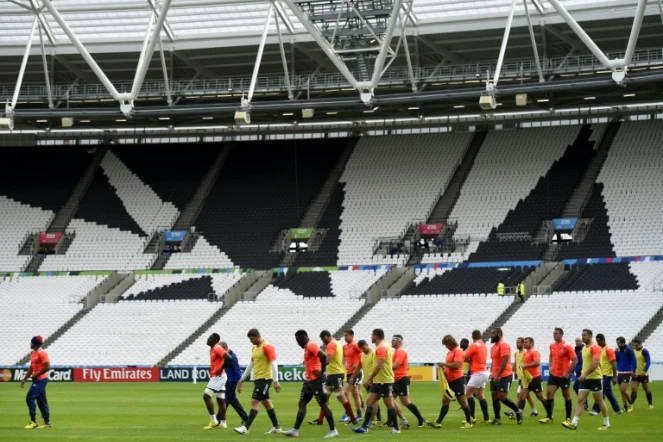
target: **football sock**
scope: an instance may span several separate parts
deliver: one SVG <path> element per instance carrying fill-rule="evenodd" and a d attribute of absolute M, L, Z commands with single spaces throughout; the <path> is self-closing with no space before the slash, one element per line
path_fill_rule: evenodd
<path fill-rule="evenodd" d="M 280 425 L 277 418 L 276 413 L 274 408 L 271 409 L 266 411 L 272 423 L 273 427 L 278 428 L 280 428 Z M 257 415 L 257 410 L 255 411 L 256 415 Z"/>
<path fill-rule="evenodd" d="M 498 420 L 500 419 L 501 406 L 501 402 L 498 400 L 493 400 L 493 408 L 495 419 Z"/>
<path fill-rule="evenodd" d="M 317 419 L 318 423 L 322 424 L 323 421 L 325 416 L 324 417 L 324 412 L 322 408 L 321 407 L 318 418 Z"/>
<path fill-rule="evenodd" d="M 397 430 L 399 429 L 397 416 L 397 412 L 395 407 L 391 407 L 393 408 L 388 408 L 387 413 L 389 422 L 390 422 L 392 427 Z"/>
<path fill-rule="evenodd" d="M 487 400 L 485 399 L 483 399 L 479 401 L 479 402 L 484 418 L 484 420 L 489 420 L 489 414 Z"/>
<path fill-rule="evenodd" d="M 609 426 L 610 426 L 610 424 L 609 417 L 604 417 L 603 420 L 603 424 Z"/>
<path fill-rule="evenodd" d="M 407 407 L 415 416 L 418 420 L 420 422 L 424 420 L 416 405 L 412 402 L 408 404 Z"/>
<path fill-rule="evenodd" d="M 637 398 L 637 391 L 633 391 L 631 394 L 631 403 L 634 404 Z"/>
<path fill-rule="evenodd" d="M 356 418 L 352 409 L 350 402 L 348 401 L 343 404 L 345 411 L 349 417 L 351 422 L 357 421 L 356 420 Z"/>
<path fill-rule="evenodd" d="M 651 391 L 647 392 L 646 391 L 646 395 L 648 402 L 648 404 L 651 405 L 653 404 L 653 400 Z"/>
<path fill-rule="evenodd" d="M 471 419 L 474 417 L 471 415 L 470 408 L 467 406 L 462 408 L 465 414 L 466 422 L 471 424 Z"/>
<path fill-rule="evenodd" d="M 546 410 L 548 419 L 553 419 L 554 401 L 554 399 L 549 399 L 547 402 Z"/>
<path fill-rule="evenodd" d="M 294 429 L 299 430 L 304 419 L 306 414 L 306 411 L 303 411 L 299 410 L 296 415 L 296 419 L 294 427 Z"/>
<path fill-rule="evenodd" d="M 335 428 L 335 424 L 333 418 L 333 414 L 330 408 L 328 406 L 327 409 L 325 413 L 325 419 L 326 419 L 329 426 L 330 431 L 333 431 Z"/>
<path fill-rule="evenodd" d="M 212 414 L 211 416 L 210 414 L 210 420 L 216 422 L 218 422 L 216 415 Z"/>
<path fill-rule="evenodd" d="M 566 419 L 571 419 L 572 411 L 572 401 L 570 398 L 569 400 L 565 400 L 565 407 L 566 415 Z M 549 408 L 551 409 L 550 413 L 552 416 L 552 406 Z"/>
<path fill-rule="evenodd" d="M 475 409 L 476 405 L 474 397 L 472 397 L 468 399 L 468 405 L 470 409 L 471 414 L 471 418 L 475 416 Z"/>
<path fill-rule="evenodd" d="M 258 413 L 258 411 L 259 410 L 251 409 L 247 420 L 244 425 L 248 429 L 250 429 L 251 426 Z M 273 408 L 272 410 L 269 410 L 268 413 L 271 411 L 273 412 Z"/>
<path fill-rule="evenodd" d="M 443 405 L 441 408 L 438 418 L 436 422 L 440 425 L 443 421 L 448 412 L 449 408 L 449 405 Z"/>
<path fill-rule="evenodd" d="M 509 398 L 506 398 L 503 402 L 506 406 L 510 408 L 515 412 L 519 412 L 518 406 Z"/>
<path fill-rule="evenodd" d="M 361 408 L 357 408 L 356 411 L 356 416 L 358 419 L 362 417 L 362 410 Z"/>
<path fill-rule="evenodd" d="M 574 416 L 572 420 L 572 425 L 577 426 L 579 422 L 579 418 Z"/>
<path fill-rule="evenodd" d="M 526 401 L 523 399 L 521 399 L 518 404 L 518 408 L 521 410 L 523 410 L 525 406 Z"/>
<path fill-rule="evenodd" d="M 377 410 L 376 414 L 377 420 L 382 421 L 382 419 L 381 410 L 379 406 L 377 406 Z M 367 419 L 369 418 L 365 418 L 365 420 Z M 367 409 L 368 411 L 368 408 Z"/>
<path fill-rule="evenodd" d="M 370 424 L 373 412 L 373 407 L 369 406 L 367 408 L 366 406 L 365 418 L 362 424 L 362 427 L 367 428 L 368 428 L 369 424 Z"/>

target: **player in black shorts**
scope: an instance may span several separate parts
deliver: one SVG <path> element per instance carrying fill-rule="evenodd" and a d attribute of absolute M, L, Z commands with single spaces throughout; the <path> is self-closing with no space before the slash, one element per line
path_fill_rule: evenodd
<path fill-rule="evenodd" d="M 298 411 L 296 417 L 295 424 L 292 429 L 283 432 L 283 436 L 295 437 L 299 437 L 299 430 L 305 418 L 307 405 L 314 396 L 316 401 L 323 411 L 330 430 L 326 437 L 338 437 L 338 431 L 336 430 L 332 412 L 327 403 L 326 395 L 324 385 L 326 379 L 325 374 L 327 359 L 326 355 L 314 341 L 310 340 L 306 331 L 302 330 L 298 330 L 295 334 L 297 343 L 304 349 L 305 381 L 302 387 L 298 404 Z"/>

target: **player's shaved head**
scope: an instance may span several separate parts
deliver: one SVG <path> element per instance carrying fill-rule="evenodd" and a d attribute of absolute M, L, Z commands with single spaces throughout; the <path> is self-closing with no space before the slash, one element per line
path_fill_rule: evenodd
<path fill-rule="evenodd" d="M 469 346 L 469 340 L 465 338 L 462 338 L 459 345 L 462 350 L 465 351 L 466 351 Z"/>
<path fill-rule="evenodd" d="M 604 346 L 606 345 L 606 340 L 604 335 L 600 333 L 596 335 L 596 340 L 599 345 L 603 347 Z"/>
<path fill-rule="evenodd" d="M 479 330 L 474 330 L 472 333 L 472 339 L 474 340 L 478 340 L 482 338 L 482 332 Z"/>
<path fill-rule="evenodd" d="M 500 341 L 503 337 L 503 333 L 501 328 L 495 328 L 491 330 L 491 341 L 492 343 L 496 343 Z"/>
<path fill-rule="evenodd" d="M 331 333 L 327 330 L 322 330 L 324 331 L 320 332 L 320 338 L 330 337 L 332 336 Z"/>
<path fill-rule="evenodd" d="M 383 329 L 379 328 L 372 330 L 372 334 L 377 338 L 381 340 L 384 339 L 384 333 Z"/>
<path fill-rule="evenodd" d="M 220 342 L 219 343 L 219 344 L 223 349 L 227 351 L 228 350 L 228 346 L 226 342 L 222 341 Z"/>
<path fill-rule="evenodd" d="M 354 336 L 354 331 L 352 329 L 348 329 L 344 331 L 344 334 L 347 334 L 351 336 Z"/>
<path fill-rule="evenodd" d="M 247 337 L 251 338 L 254 337 L 259 338 L 261 337 L 260 333 L 257 328 L 253 328 L 249 330 L 247 334 Z"/>
<path fill-rule="evenodd" d="M 554 332 L 558 333 L 563 336 L 564 334 L 564 332 L 562 328 L 556 327 L 554 330 Z"/>
<path fill-rule="evenodd" d="M 300 329 L 296 331 L 295 336 L 297 343 L 303 348 L 305 348 L 306 344 L 308 343 L 309 339 L 308 335 L 306 331 L 302 329 Z"/>
<path fill-rule="evenodd" d="M 582 333 L 587 335 L 591 337 L 593 336 L 593 334 L 592 330 L 588 329 L 584 329 L 583 328 Z"/>
<path fill-rule="evenodd" d="M 212 347 L 219 343 L 220 339 L 220 338 L 219 334 L 215 333 L 213 333 L 208 337 L 207 344 L 208 346 Z"/>
<path fill-rule="evenodd" d="M 616 341 L 619 347 L 621 347 L 625 345 L 626 343 L 625 338 L 622 336 L 621 336 L 617 338 Z"/>
<path fill-rule="evenodd" d="M 359 341 L 358 341 L 357 345 L 361 348 L 368 345 L 368 344 L 365 340 L 361 340 Z"/>

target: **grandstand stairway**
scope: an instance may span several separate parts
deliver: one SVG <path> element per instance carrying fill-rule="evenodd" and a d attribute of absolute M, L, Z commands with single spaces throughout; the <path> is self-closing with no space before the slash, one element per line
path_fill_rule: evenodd
<path fill-rule="evenodd" d="M 620 122 L 609 122 L 592 159 L 586 169 L 580 181 L 574 190 L 563 210 L 562 217 L 579 217 L 582 213 L 584 208 L 590 197 L 593 190 L 595 181 L 599 174 L 604 163 L 607 158 L 610 147 L 620 127 Z"/>
<path fill-rule="evenodd" d="M 644 344 L 646 341 L 658 327 L 660 327 L 663 322 L 663 306 L 657 312 L 648 322 L 633 338 L 639 338 Z"/>
<path fill-rule="evenodd" d="M 333 192 L 358 141 L 357 137 L 348 139 L 346 148 L 344 149 L 335 165 L 328 175 L 327 179 L 309 205 L 300 222 L 300 228 L 313 227 L 317 226 L 318 222 L 325 211 Z"/>
<path fill-rule="evenodd" d="M 510 318 L 529 300 L 529 296 L 525 296 L 524 302 L 520 302 L 518 298 L 514 298 L 514 302 L 509 305 L 495 321 L 488 327 L 484 331 L 482 335 L 483 341 L 488 342 L 490 341 L 491 330 L 503 327 Z"/>
<path fill-rule="evenodd" d="M 481 132 L 476 132 L 461 162 L 456 169 L 444 192 L 440 197 L 428 218 L 427 223 L 438 223 L 447 221 L 459 196 L 464 183 L 471 169 L 475 159 L 488 133 L 482 130 Z"/>
<path fill-rule="evenodd" d="M 69 196 L 66 202 L 59 210 L 46 230 L 49 233 L 64 233 L 66 229 L 77 210 L 82 199 L 93 180 L 107 151 L 107 147 L 98 147 L 93 159 Z M 45 258 L 34 255 L 32 259 L 25 268 L 25 272 L 37 272 Z"/>
<path fill-rule="evenodd" d="M 208 330 L 233 307 L 230 305 L 226 305 L 224 302 L 224 306 L 217 310 L 212 316 L 181 343 L 161 360 L 156 365 L 160 367 L 164 367 L 184 350 L 192 344 L 203 333 Z"/>
<path fill-rule="evenodd" d="M 172 230 L 184 230 L 189 231 L 191 227 L 195 222 L 202 208 L 209 193 L 216 181 L 219 175 L 219 171 L 225 162 L 233 146 L 227 143 L 220 151 L 205 176 L 200 183 L 192 198 L 178 217 L 171 229 Z M 160 254 L 152 265 L 151 270 L 160 270 L 164 269 L 171 255 Z M 161 236 L 159 234 L 154 236 Z"/>

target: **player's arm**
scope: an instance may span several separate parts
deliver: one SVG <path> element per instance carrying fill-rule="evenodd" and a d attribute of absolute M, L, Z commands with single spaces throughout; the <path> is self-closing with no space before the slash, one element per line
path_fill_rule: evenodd
<path fill-rule="evenodd" d="M 470 345 L 467 351 L 468 352 L 465 352 L 464 362 L 471 362 L 471 359 L 474 353 L 474 349 L 473 345 Z"/>
<path fill-rule="evenodd" d="M 395 370 L 401 366 L 404 361 L 405 356 L 404 356 L 403 352 L 397 352 L 396 356 L 393 361 L 392 368 L 394 370 Z"/>
<path fill-rule="evenodd" d="M 336 345 L 329 345 L 327 346 L 326 359 L 326 365 L 330 365 L 335 354 L 338 350 Z"/>
<path fill-rule="evenodd" d="M 516 358 L 517 352 L 514 352 L 514 357 L 513 361 L 511 365 L 512 365 L 512 369 L 513 371 L 517 371 L 516 360 Z M 500 372 L 501 374 L 501 371 Z"/>
<path fill-rule="evenodd" d="M 352 383 L 356 377 L 357 378 L 360 374 L 362 369 L 361 359 L 359 362 L 359 363 L 354 365 L 354 369 L 352 374 L 349 380 L 348 379 L 348 384 L 352 384 Z"/>
<path fill-rule="evenodd" d="M 321 364 L 321 368 L 317 376 L 322 376 L 323 372 L 324 374 L 326 369 L 327 363 L 327 355 L 321 350 L 320 349 L 317 355 L 319 360 Z"/>
<path fill-rule="evenodd" d="M 535 359 L 531 362 L 527 364 L 523 364 L 522 367 L 524 369 L 534 368 L 535 367 L 540 366 L 540 355 L 539 357 Z"/>
<path fill-rule="evenodd" d="M 612 372 L 613 373 L 612 378 L 612 383 L 615 384 L 617 383 L 617 365 L 616 358 L 615 358 L 611 360 Z"/>
<path fill-rule="evenodd" d="M 383 366 L 385 361 L 384 357 L 378 357 L 375 363 L 375 365 L 372 372 L 366 379 L 364 383 L 366 386 L 370 386 L 372 383 L 374 377 L 379 373 Z"/>
<path fill-rule="evenodd" d="M 642 352 L 645 362 L 645 364 L 642 375 L 646 375 L 644 374 L 650 369 L 651 361 L 650 355 L 647 349 L 643 349 Z"/>
<path fill-rule="evenodd" d="M 32 365 L 30 365 L 20 385 L 22 389 L 24 385 L 28 378 L 30 378 L 33 372 Z"/>
<path fill-rule="evenodd" d="M 506 367 L 506 366 L 509 362 L 510 355 L 508 354 L 503 356 L 502 356 L 500 360 L 500 365 L 498 369 L 497 375 L 495 379 L 496 382 L 499 382 Z"/>
<path fill-rule="evenodd" d="M 246 379 L 250 374 L 252 372 L 253 366 L 253 360 L 251 359 L 249 363 L 245 369 L 238 383 L 237 388 L 237 392 L 241 393 L 243 386 L 243 384 Z"/>

